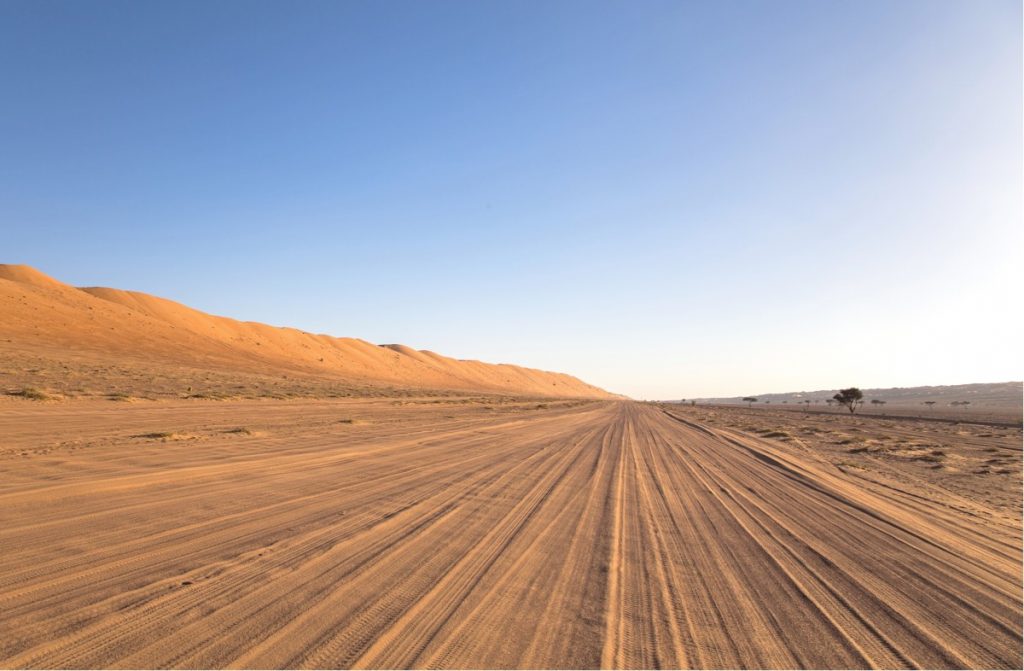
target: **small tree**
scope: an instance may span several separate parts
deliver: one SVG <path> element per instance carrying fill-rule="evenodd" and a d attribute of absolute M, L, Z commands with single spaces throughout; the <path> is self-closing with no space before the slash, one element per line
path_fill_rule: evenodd
<path fill-rule="evenodd" d="M 759 400 L 757 398 L 753 397 L 745 397 L 742 399 L 744 402 L 748 402 L 748 408 L 752 407 L 752 403 L 756 402 Z"/>
<path fill-rule="evenodd" d="M 831 407 L 835 402 L 835 400 L 833 399 L 826 399 L 826 402 L 829 407 Z"/>
<path fill-rule="evenodd" d="M 851 413 L 855 413 L 856 409 L 863 403 L 863 394 L 859 388 L 851 387 L 852 388 L 843 389 L 832 397 L 840 406 L 847 407 Z"/>
<path fill-rule="evenodd" d="M 882 406 L 886 404 L 886 401 L 878 399 L 873 399 L 869 402 L 873 405 L 878 406 Z"/>
<path fill-rule="evenodd" d="M 931 410 L 933 405 L 934 406 L 936 402 L 934 401 L 926 401 L 922 403 L 927 406 L 930 411 Z"/>

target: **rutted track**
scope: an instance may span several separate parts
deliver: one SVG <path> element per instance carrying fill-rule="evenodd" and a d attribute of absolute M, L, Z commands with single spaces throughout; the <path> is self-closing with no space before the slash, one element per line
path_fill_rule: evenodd
<path fill-rule="evenodd" d="M 713 429 L 638 404 L 611 402 L 498 416 L 453 409 L 385 413 L 388 420 L 356 429 L 280 430 L 274 438 L 227 439 L 149 446 L 114 441 L 66 458 L 57 466 L 9 459 L 0 465 L 10 484 L 0 489 L 0 662 L 2 667 L 636 667 L 1021 667 L 1021 528 L 953 514 L 940 502 L 874 489 L 826 464 L 745 434 Z M 67 431 L 89 417 L 71 412 Z M 267 413 L 256 404 L 238 413 Z"/>

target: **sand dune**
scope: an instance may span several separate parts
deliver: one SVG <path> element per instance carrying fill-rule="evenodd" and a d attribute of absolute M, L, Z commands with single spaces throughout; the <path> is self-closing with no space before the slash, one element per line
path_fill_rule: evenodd
<path fill-rule="evenodd" d="M 0 264 L 0 347 L 27 349 L 37 356 L 61 357 L 66 352 L 89 352 L 109 358 L 132 356 L 153 364 L 179 364 L 201 368 L 268 375 L 292 375 L 357 384 L 421 389 L 508 393 L 539 396 L 607 398 L 613 395 L 565 374 L 507 365 L 453 359 L 399 345 L 378 346 L 359 339 L 335 337 L 206 314 L 173 301 L 133 291 L 96 287 L 74 288 L 27 266 Z"/>
<path fill-rule="evenodd" d="M 1019 513 L 950 494 L 926 480 L 858 471 L 799 446 L 703 423 L 685 411 L 625 402 L 591 401 L 465 405 L 452 400 L 401 405 L 392 400 L 289 402 L 194 403 L 179 401 L 132 405 L 27 403 L 0 415 L 0 465 L 0 667 L 107 668 L 678 668 L 1021 668 L 1021 529 Z M 1019 431 L 973 437 L 978 450 L 998 450 L 1020 467 Z M 988 486 L 1015 486 L 993 474 Z"/>

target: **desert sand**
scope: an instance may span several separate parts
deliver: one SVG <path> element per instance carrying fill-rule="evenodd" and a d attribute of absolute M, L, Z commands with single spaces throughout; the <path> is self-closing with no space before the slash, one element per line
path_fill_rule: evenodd
<path fill-rule="evenodd" d="M 0 532 L 0 668 L 1021 668 L 1022 660 L 1021 428 L 1011 422 L 967 422 L 852 416 L 752 408 L 645 404 L 618 398 L 567 375 L 457 360 L 419 351 L 212 317 L 163 299 L 106 289 L 75 289 L 24 266 L 3 266 L 0 288 Z"/>
<path fill-rule="evenodd" d="M 396 400 L 162 401 L 143 403 L 11 401 L 0 410 L 0 604 L 0 667 L 473 667 L 646 667 L 1021 667 L 1021 530 L 1019 506 L 1020 431 L 974 429 L 961 450 L 993 455 L 1011 472 L 972 475 L 1006 494 L 986 501 L 894 465 L 869 469 L 866 454 L 814 450 L 803 444 L 725 426 L 720 412 L 705 422 L 692 410 L 618 401 L 495 402 L 484 399 L 425 398 Z M 946 444 L 966 438 L 942 423 Z"/>

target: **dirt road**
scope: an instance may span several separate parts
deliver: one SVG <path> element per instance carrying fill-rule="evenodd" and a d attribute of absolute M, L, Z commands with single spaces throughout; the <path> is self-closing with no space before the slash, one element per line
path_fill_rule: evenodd
<path fill-rule="evenodd" d="M 0 409 L 0 667 L 573 667 L 1021 667 L 1021 526 L 1017 516 L 950 497 L 936 498 L 871 484 L 786 445 L 672 416 L 656 407 L 624 402 L 525 405 L 511 408 L 336 403 L 142 404 L 110 413 L 87 404 L 47 405 L 25 403 Z"/>

